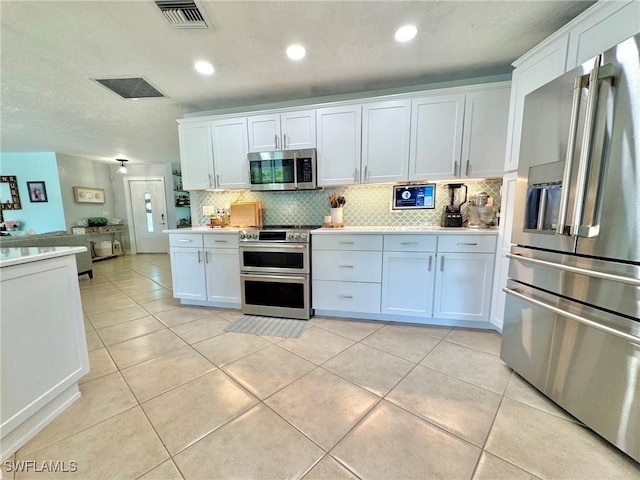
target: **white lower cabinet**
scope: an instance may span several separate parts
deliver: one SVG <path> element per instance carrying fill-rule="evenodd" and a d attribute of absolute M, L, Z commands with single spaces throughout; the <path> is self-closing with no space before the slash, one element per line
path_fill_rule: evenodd
<path fill-rule="evenodd" d="M 314 309 L 341 312 L 376 314 L 380 313 L 381 278 L 382 272 L 382 235 L 366 235 L 333 234 L 317 236 L 313 239 L 312 270 L 312 304 Z"/>
<path fill-rule="evenodd" d="M 240 304 L 241 300 L 241 293 L 239 263 L 239 249 L 205 249 L 204 253 L 205 259 L 206 295 L 206 300 L 212 302 L 218 302 L 235 303 Z"/>
<path fill-rule="evenodd" d="M 173 297 L 188 300 L 206 301 L 206 290 L 204 265 L 202 248 L 182 247 L 170 247 L 170 256 L 172 277 Z"/>
<path fill-rule="evenodd" d="M 313 235 L 313 308 L 324 314 L 351 316 L 376 320 L 461 325 L 466 325 L 470 322 L 489 322 L 493 273 L 496 244 L 496 234 L 455 233 L 448 234 L 427 233 L 360 234 L 329 234 Z"/>
<path fill-rule="evenodd" d="M 202 305 L 221 306 L 240 306 L 241 301 L 240 288 L 239 253 L 237 246 L 237 238 L 227 234 L 218 235 L 210 234 L 203 235 L 193 234 L 170 234 L 170 255 L 174 298 L 197 302 Z M 218 242 L 222 246 L 230 248 L 207 248 L 211 245 L 218 245 Z"/>
<path fill-rule="evenodd" d="M 385 313 L 424 317 L 432 317 L 433 305 L 433 295 L 435 280 L 435 253 L 413 252 L 385 252 L 383 256 L 383 271 L 381 312 Z"/>
<path fill-rule="evenodd" d="M 366 313 L 375 314 L 380 313 L 380 301 L 381 287 L 380 283 L 348 282 L 317 280 L 313 280 L 313 308 L 320 310 L 325 310 L 356 313 Z"/>
<path fill-rule="evenodd" d="M 455 235 L 440 235 L 438 247 L 438 263 L 435 286 L 434 307 L 434 318 L 489 322 L 491 293 L 496 244 L 496 235 L 455 234 Z"/>
<path fill-rule="evenodd" d="M 489 317 L 494 258 L 494 254 L 439 253 L 439 270 L 436 276 L 435 291 L 434 317 L 449 319 L 481 321 L 488 321 Z"/>

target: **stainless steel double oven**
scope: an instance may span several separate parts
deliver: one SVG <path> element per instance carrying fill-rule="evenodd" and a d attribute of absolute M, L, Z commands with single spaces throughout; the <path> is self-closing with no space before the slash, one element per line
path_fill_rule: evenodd
<path fill-rule="evenodd" d="M 310 273 L 311 269 L 310 229 L 315 227 L 292 227 L 275 226 L 252 230 L 240 231 L 240 257 L 242 312 L 246 314 L 284 317 L 307 320 L 311 317 Z"/>

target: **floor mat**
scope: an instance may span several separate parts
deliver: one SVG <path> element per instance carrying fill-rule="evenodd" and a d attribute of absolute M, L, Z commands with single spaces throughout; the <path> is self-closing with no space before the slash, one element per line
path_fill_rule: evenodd
<path fill-rule="evenodd" d="M 285 318 L 247 315 L 243 315 L 234 321 L 223 330 L 228 332 L 245 333 L 260 335 L 275 336 L 289 338 L 299 338 L 305 330 L 309 322 L 306 320 L 301 320 Z"/>

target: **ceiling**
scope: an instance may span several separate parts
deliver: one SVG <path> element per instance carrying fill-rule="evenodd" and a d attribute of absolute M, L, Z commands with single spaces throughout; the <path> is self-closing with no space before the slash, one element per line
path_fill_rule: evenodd
<path fill-rule="evenodd" d="M 171 28 L 153 1 L 22 1 L 0 0 L 1 152 L 57 152 L 93 160 L 111 161 L 121 156 L 134 163 L 179 163 L 176 120 L 189 113 L 372 90 L 400 87 L 510 73 L 510 63 L 595 2 L 587 1 L 285 1 L 196 1 L 210 27 L 204 30 Z M 89 79 L 116 76 L 142 76 L 168 97 L 158 99 L 125 100 Z M 396 28 L 410 22 L 419 28 L 418 36 L 411 43 L 399 44 L 392 39 Z M 294 64 L 283 55 L 287 45 L 295 42 L 305 44 L 308 57 Z M 217 68 L 212 76 L 202 76 L 194 71 L 193 62 L 205 59 Z"/>

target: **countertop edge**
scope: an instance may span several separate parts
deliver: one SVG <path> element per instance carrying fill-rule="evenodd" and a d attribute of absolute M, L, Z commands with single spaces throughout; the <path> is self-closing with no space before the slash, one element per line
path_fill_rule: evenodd
<path fill-rule="evenodd" d="M 460 228 L 455 228 L 437 227 L 433 227 L 401 227 L 355 227 L 333 228 L 322 228 L 311 231 L 312 235 L 325 234 L 337 234 L 341 233 L 356 234 L 443 234 L 447 235 L 452 234 L 458 234 L 469 235 L 473 234 L 480 235 L 496 235 L 499 229 L 482 229 Z"/>
<path fill-rule="evenodd" d="M 87 248 L 82 246 L 73 246 L 61 247 L 12 247 L 2 248 L 2 253 L 0 256 L 0 268 L 18 265 L 59 257 L 71 255 L 87 251 Z"/>

